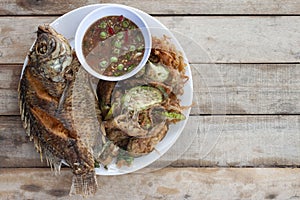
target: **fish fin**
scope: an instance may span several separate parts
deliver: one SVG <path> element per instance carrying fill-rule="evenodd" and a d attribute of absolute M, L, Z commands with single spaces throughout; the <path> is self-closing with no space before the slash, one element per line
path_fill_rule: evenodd
<path fill-rule="evenodd" d="M 51 170 L 54 170 L 55 175 L 60 174 L 61 167 L 62 163 L 62 160 L 60 158 L 56 157 L 50 152 L 46 150 L 45 150 L 44 154 L 47 162 L 47 165 L 51 167 Z"/>
<path fill-rule="evenodd" d="M 23 121 L 23 126 L 25 130 L 27 135 L 30 136 L 31 136 L 30 131 L 30 123 L 28 110 L 27 111 L 28 106 L 26 102 L 26 95 L 25 82 L 24 78 L 22 78 L 19 83 L 18 88 L 18 98 L 19 106 L 21 117 L 22 123 Z"/>
<path fill-rule="evenodd" d="M 32 107 L 34 108 L 30 108 L 31 111 L 37 120 L 39 120 L 42 125 L 46 128 L 48 132 L 53 134 L 63 139 L 66 139 L 71 138 L 76 139 L 77 137 L 76 133 L 70 131 L 64 127 L 64 124 L 57 119 L 46 112 L 36 107 Z"/>
<path fill-rule="evenodd" d="M 98 185 L 97 182 L 96 175 L 94 171 L 91 172 L 87 174 L 80 174 L 78 175 L 74 174 L 72 180 L 72 184 L 69 195 L 73 195 L 80 194 L 84 196 L 86 196 L 91 195 L 96 193 Z"/>
<path fill-rule="evenodd" d="M 56 104 L 58 104 L 58 99 L 50 95 L 43 87 L 43 86 L 40 81 L 31 74 L 29 70 L 27 70 L 23 73 L 26 73 L 27 80 L 29 85 L 32 87 L 36 94 L 39 98 L 44 100 L 48 102 L 52 102 Z"/>

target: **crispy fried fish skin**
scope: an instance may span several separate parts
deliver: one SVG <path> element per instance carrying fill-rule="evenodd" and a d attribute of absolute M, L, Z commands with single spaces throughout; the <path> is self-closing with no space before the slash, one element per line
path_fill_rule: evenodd
<path fill-rule="evenodd" d="M 39 26 L 37 33 L 37 39 L 31 51 L 28 56 L 28 63 L 23 72 L 19 85 L 19 102 L 22 121 L 27 134 L 34 143 L 37 150 L 41 156 L 44 155 L 49 165 L 54 167 L 55 171 L 59 171 L 63 159 L 72 169 L 74 173 L 70 194 L 80 194 L 87 195 L 95 193 L 97 189 L 97 182 L 94 167 L 94 159 L 92 146 L 86 141 L 91 141 L 89 134 L 78 132 L 74 125 L 74 120 L 72 114 L 73 105 L 72 104 L 72 94 L 75 80 L 81 67 L 67 40 L 53 29 L 49 25 Z"/>

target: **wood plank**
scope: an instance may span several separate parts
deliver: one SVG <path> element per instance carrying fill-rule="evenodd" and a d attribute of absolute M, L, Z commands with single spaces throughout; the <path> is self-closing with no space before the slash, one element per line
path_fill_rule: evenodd
<path fill-rule="evenodd" d="M 299 62 L 300 54 L 299 48 L 300 40 L 300 33 L 298 29 L 300 25 L 300 16 L 240 16 L 213 16 L 191 17 L 156 17 L 172 31 L 173 31 L 185 50 L 191 63 L 266 63 Z M 56 17 L 6 17 L 0 19 L 2 26 L 0 30 L 0 63 L 22 63 L 28 50 L 34 41 L 36 28 L 40 24 L 49 23 L 53 21 Z"/>
<path fill-rule="evenodd" d="M 95 0 L 79 1 L 73 2 L 75 1 L 67 0 L 62 2 L 58 2 L 54 0 L 44 1 L 20 0 L 0 0 L 0 15 L 41 15 L 54 14 L 58 15 L 63 14 L 75 8 L 91 4 L 100 3 L 118 3 L 138 8 L 152 14 L 212 14 L 210 15 L 219 14 L 280 14 L 300 14 L 300 8 L 298 0 L 286 0 L 284 1 L 268 0 L 261 1 L 257 0 L 247 1 L 233 0 L 229 1 L 223 0 L 193 0 L 173 1 L 169 0 L 161 1 L 148 1 L 146 7 L 144 2 L 137 0 L 127 1 L 129 0 L 104 0 L 100 2 Z"/>
<path fill-rule="evenodd" d="M 19 80 L 21 73 L 22 66 L 18 65 L 0 65 L 0 100 L 1 98 L 0 107 L 0 115 L 12 115 L 19 114 L 18 97 L 18 93 L 17 91 Z"/>
<path fill-rule="evenodd" d="M 275 199 L 300 199 L 300 169 L 292 169 L 272 168 L 266 169 L 244 168 L 240 169 L 220 168 L 167 168 L 151 173 L 137 173 L 119 176 L 99 176 L 98 181 L 100 188 L 95 196 L 87 197 L 84 199 L 131 199 L 186 199 L 190 200 L 207 199 Z M 0 195 L 1 199 L 62 199 L 71 199 L 68 194 L 71 183 L 71 172 L 63 170 L 60 176 L 55 176 L 48 169 L 36 169 L 0 169 Z M 82 199 L 82 196 L 73 196 L 72 199 Z"/>
<path fill-rule="evenodd" d="M 12 90 L 10 89 L 1 89 L 0 92 L 0 98 L 1 100 L 0 105 L 1 115 L 19 115 L 20 113 L 18 103 L 18 94 L 17 89 Z"/>
<path fill-rule="evenodd" d="M 18 81 L 20 77 L 21 73 L 22 66 L 20 65 L 0 65 L 0 89 L 17 89 L 18 85 Z"/>
<path fill-rule="evenodd" d="M 218 65 L 200 64 L 192 66 L 193 72 L 194 94 L 194 103 L 192 113 L 195 114 L 278 114 L 300 114 L 300 65 L 294 64 L 222 64 Z"/>
<path fill-rule="evenodd" d="M 1 26 L 0 31 L 0 63 L 23 63 L 26 56 L 36 37 L 36 33 L 38 25 L 52 22 L 57 17 L 6 17 L 4 18 L 0 18 L 0 22 Z"/>
<path fill-rule="evenodd" d="M 186 149 L 178 161 L 172 164 L 175 166 L 192 166 L 196 167 L 209 166 L 223 166 L 242 167 L 246 166 L 257 167 L 288 166 L 300 166 L 300 116 L 295 115 L 293 116 L 213 116 L 199 117 L 195 116 L 191 117 L 182 135 L 182 140 L 179 139 L 173 148 L 175 149 Z M 187 148 L 180 146 L 180 141 L 186 141 L 183 139 L 192 138 L 193 130 L 195 133 L 195 126 L 197 126 L 198 130 L 191 145 Z M 171 160 L 172 151 L 161 160 Z"/>
<path fill-rule="evenodd" d="M 35 150 L 32 142 L 30 142 L 25 132 L 21 123 L 20 117 L 0 117 L 0 142 L 1 146 L 0 147 L 1 151 L 0 156 L 0 167 L 11 167 L 15 166 L 22 167 L 47 166 L 45 160 L 42 164 L 39 155 Z"/>
<path fill-rule="evenodd" d="M 295 62 L 299 62 L 299 57 L 300 53 L 298 48 L 300 33 L 297 28 L 300 24 L 300 16 L 288 16 L 284 17 L 272 16 L 229 16 L 225 17 L 221 16 L 209 16 L 205 17 L 183 17 L 157 18 L 172 31 L 183 47 L 187 56 L 192 63 L 272 63 Z"/>
<path fill-rule="evenodd" d="M 155 163 L 148 168 L 160 168 L 168 165 L 185 167 L 190 166 L 194 167 L 213 166 L 223 166 L 242 167 L 249 166 L 253 167 L 262 166 L 266 167 L 283 166 L 300 166 L 300 116 L 292 116 L 190 116 L 188 123 L 180 137 L 171 149 Z M 40 158 L 33 147 L 33 143 L 28 141 L 21 124 L 19 117 L 2 117 L 0 119 L 0 167 L 37 167 L 46 166 L 46 164 L 40 162 Z"/>
<path fill-rule="evenodd" d="M 192 107 L 192 114 L 300 114 L 300 65 L 296 64 L 215 64 L 192 64 L 194 91 L 194 103 Z M 22 66 L 18 65 L 0 65 L 0 99 L 3 99 L 0 103 L 0 115 L 18 115 L 19 113 L 17 94 L 17 88 Z"/>

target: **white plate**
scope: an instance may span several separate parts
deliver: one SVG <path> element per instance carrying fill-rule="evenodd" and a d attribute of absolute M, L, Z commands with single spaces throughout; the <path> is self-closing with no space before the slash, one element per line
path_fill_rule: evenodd
<path fill-rule="evenodd" d="M 190 110 L 188 109 L 184 112 L 186 119 L 180 122 L 170 126 L 167 134 L 161 142 L 156 146 L 156 150 L 152 152 L 147 155 L 135 158 L 133 164 L 129 167 L 117 168 L 115 164 L 108 165 L 108 169 L 100 168 L 96 168 L 96 173 L 99 175 L 117 175 L 129 173 L 134 172 L 143 168 L 149 165 L 160 158 L 163 154 L 167 152 L 170 148 L 176 141 L 180 135 L 184 128 L 189 116 Z M 141 15 L 148 25 L 153 36 L 161 37 L 165 35 L 171 38 L 171 42 L 175 45 L 178 50 L 182 52 L 186 63 L 187 63 L 186 74 L 189 78 L 188 82 L 185 84 L 184 91 L 184 95 L 180 97 L 181 101 L 181 105 L 185 106 L 189 106 L 192 104 L 193 92 L 193 84 L 191 70 L 185 55 L 182 48 L 172 33 L 161 23 L 157 20 L 141 10 L 135 9 L 137 13 Z M 69 41 L 72 47 L 74 48 L 74 39 L 77 28 L 81 21 L 87 14 L 96 9 L 105 5 L 112 5 L 110 4 L 94 4 L 76 9 L 58 18 L 50 24 L 57 32 L 65 36 Z M 29 58 L 25 58 L 22 72 L 27 64 Z M 174 161 L 177 159 L 175 155 Z"/>

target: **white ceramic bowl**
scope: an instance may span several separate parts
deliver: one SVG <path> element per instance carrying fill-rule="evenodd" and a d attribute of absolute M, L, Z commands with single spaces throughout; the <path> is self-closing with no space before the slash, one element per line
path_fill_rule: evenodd
<path fill-rule="evenodd" d="M 131 7 L 116 4 L 104 6 L 94 10 L 90 13 L 82 20 L 77 29 L 75 36 L 75 48 L 76 54 L 80 62 L 87 72 L 96 77 L 100 79 L 111 81 L 117 81 L 126 79 L 131 77 L 137 73 L 146 63 L 150 55 L 151 51 L 152 43 L 151 34 L 149 28 L 146 23 L 141 16 L 134 11 Z M 131 71 L 120 76 L 106 76 L 94 70 L 87 62 L 83 54 L 82 47 L 82 42 L 85 34 L 89 27 L 95 22 L 101 18 L 109 16 L 119 16 L 122 15 L 136 24 L 141 31 L 144 38 L 144 42 L 145 48 L 143 57 L 140 63 Z"/>

